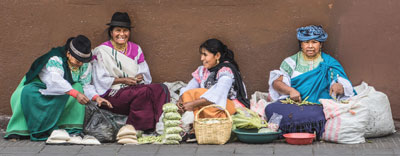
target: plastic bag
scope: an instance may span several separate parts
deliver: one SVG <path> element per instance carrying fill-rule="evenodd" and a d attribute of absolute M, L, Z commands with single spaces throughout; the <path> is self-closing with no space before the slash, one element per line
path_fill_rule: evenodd
<path fill-rule="evenodd" d="M 178 127 L 181 123 L 181 121 L 179 120 L 166 120 L 164 124 L 165 127 Z"/>
<path fill-rule="evenodd" d="M 167 129 L 166 127 L 165 133 L 168 134 L 179 134 L 182 130 L 182 128 L 180 127 L 168 127 Z"/>
<path fill-rule="evenodd" d="M 169 112 L 177 112 L 178 110 L 178 106 L 177 108 L 176 104 L 172 103 L 166 103 L 168 104 L 164 104 L 162 108 L 164 113 L 165 111 L 166 113 Z"/>
<path fill-rule="evenodd" d="M 190 125 L 194 123 L 194 115 L 193 111 L 186 111 L 182 116 L 181 120 L 182 122 L 182 126 L 181 126 L 184 132 L 189 132 L 191 128 L 191 126 Z"/>
<path fill-rule="evenodd" d="M 262 120 L 260 116 L 255 112 L 251 110 L 246 108 L 240 107 L 241 108 L 236 108 L 237 113 L 236 114 L 232 116 L 233 123 L 233 127 L 235 128 L 250 129 L 255 129 L 255 128 L 259 129 L 267 126 L 266 121 Z"/>
<path fill-rule="evenodd" d="M 263 92 L 257 91 L 251 95 L 250 105 L 250 109 L 256 112 L 265 120 L 267 118 L 265 114 L 265 110 L 266 106 L 273 102 L 272 101 L 268 101 L 268 98 L 269 94 Z"/>
<path fill-rule="evenodd" d="M 277 132 L 269 128 L 262 128 L 258 130 L 258 133 L 264 133 Z"/>
<path fill-rule="evenodd" d="M 162 135 L 164 131 L 165 125 L 163 121 L 162 121 L 164 117 L 164 113 L 162 113 L 159 119 L 159 122 L 156 123 L 156 130 L 155 130 L 157 134 Z"/>
<path fill-rule="evenodd" d="M 268 123 L 268 128 L 269 128 L 276 132 L 278 131 L 280 123 L 283 117 L 282 115 L 275 113 L 273 113 L 273 114 L 269 120 Z"/>
<path fill-rule="evenodd" d="M 111 112 L 97 107 L 95 102 L 91 102 L 86 105 L 85 110 L 85 118 L 84 122 L 83 131 L 84 134 L 93 136 L 101 142 L 115 142 L 116 140 L 116 135 L 119 129 L 124 125 L 125 125 L 127 118 L 127 116 L 113 113 Z"/>
<path fill-rule="evenodd" d="M 180 120 L 181 118 L 180 114 L 176 112 L 169 112 L 164 114 L 164 119 L 169 120 Z"/>
<path fill-rule="evenodd" d="M 172 140 L 181 141 L 182 139 L 182 137 L 178 134 L 166 134 L 165 137 L 166 140 Z"/>

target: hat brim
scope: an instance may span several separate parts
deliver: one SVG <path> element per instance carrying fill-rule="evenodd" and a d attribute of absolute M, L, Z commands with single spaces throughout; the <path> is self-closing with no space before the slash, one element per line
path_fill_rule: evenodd
<path fill-rule="evenodd" d="M 90 53 L 90 57 L 84 58 L 79 56 L 72 52 L 69 53 L 76 59 L 81 62 L 86 63 L 90 62 L 92 59 L 92 53 Z"/>
<path fill-rule="evenodd" d="M 110 22 L 112 23 L 107 23 L 106 25 L 117 27 L 132 28 L 133 28 L 131 25 L 124 22 L 116 22 L 118 23 L 114 22 Z"/>

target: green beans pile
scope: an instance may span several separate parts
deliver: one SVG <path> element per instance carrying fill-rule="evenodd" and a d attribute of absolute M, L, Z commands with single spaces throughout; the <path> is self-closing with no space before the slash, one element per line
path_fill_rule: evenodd
<path fill-rule="evenodd" d="M 156 143 L 160 143 L 162 142 L 162 138 L 164 137 L 161 136 L 144 136 L 146 137 L 142 137 L 138 138 L 138 143 L 141 144 L 149 144 Z"/>
<path fill-rule="evenodd" d="M 295 101 L 289 98 L 289 97 L 285 99 L 287 100 L 279 100 L 284 104 L 297 104 L 298 106 L 305 105 L 314 105 L 317 103 L 313 103 L 306 100 L 310 97 L 307 96 L 305 99 L 300 102 Z"/>

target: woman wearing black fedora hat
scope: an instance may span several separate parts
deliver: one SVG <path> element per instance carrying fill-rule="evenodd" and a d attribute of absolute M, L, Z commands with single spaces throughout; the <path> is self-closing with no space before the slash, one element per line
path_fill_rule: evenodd
<path fill-rule="evenodd" d="M 102 108 L 107 109 L 115 113 L 128 115 L 127 124 L 132 125 L 139 130 L 153 130 L 155 125 L 162 113 L 162 105 L 170 100 L 168 88 L 161 84 L 150 84 L 152 80 L 148 66 L 144 58 L 144 55 L 139 45 L 129 41 L 131 25 L 131 21 L 127 13 L 116 12 L 113 15 L 109 24 L 108 33 L 110 40 L 103 43 L 94 49 L 93 72 L 93 83 L 98 93 L 103 97 L 111 102 L 113 108 L 101 107 Z"/>
<path fill-rule="evenodd" d="M 97 95 L 93 85 L 91 85 L 91 65 L 88 63 L 92 57 L 90 40 L 86 37 L 82 35 L 69 38 L 64 46 L 54 48 L 34 61 L 30 68 L 11 97 L 11 105 L 13 114 L 8 125 L 5 138 L 12 139 L 29 138 L 34 141 L 46 140 L 51 132 L 56 129 L 64 129 L 71 133 L 78 133 L 82 130 L 85 111 L 85 107 L 82 105 L 92 100 L 112 107 L 110 103 Z"/>

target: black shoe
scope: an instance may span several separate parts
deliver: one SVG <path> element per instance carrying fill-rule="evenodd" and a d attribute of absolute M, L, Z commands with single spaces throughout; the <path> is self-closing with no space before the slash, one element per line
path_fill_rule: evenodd
<path fill-rule="evenodd" d="M 31 138 L 28 136 L 23 136 L 15 134 L 10 134 L 10 135 L 5 138 L 5 139 L 10 140 L 16 141 L 19 140 L 23 140 Z"/>
<path fill-rule="evenodd" d="M 190 134 L 189 134 L 187 139 L 186 142 L 189 143 L 193 143 L 197 142 L 197 141 L 196 137 L 194 133 Z"/>
<path fill-rule="evenodd" d="M 188 140 L 189 133 L 182 131 L 181 133 L 180 131 L 180 135 L 182 138 L 182 142 L 186 142 L 187 138 Z"/>

